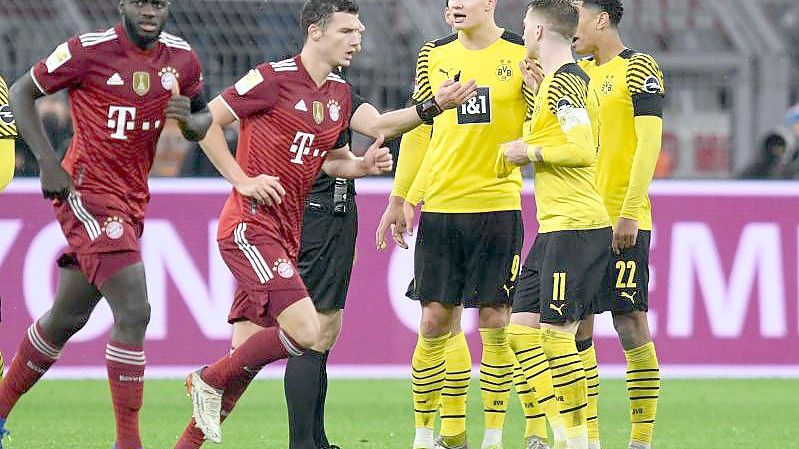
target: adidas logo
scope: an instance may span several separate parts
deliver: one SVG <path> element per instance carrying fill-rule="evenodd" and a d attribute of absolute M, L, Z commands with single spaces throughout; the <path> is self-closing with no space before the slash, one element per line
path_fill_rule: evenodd
<path fill-rule="evenodd" d="M 118 72 L 116 73 L 115 73 L 107 80 L 106 84 L 110 86 L 119 86 L 124 85 L 124 82 Z"/>
<path fill-rule="evenodd" d="M 305 102 L 302 99 L 294 106 L 295 110 L 296 110 L 304 112 L 308 112 L 307 106 Z"/>

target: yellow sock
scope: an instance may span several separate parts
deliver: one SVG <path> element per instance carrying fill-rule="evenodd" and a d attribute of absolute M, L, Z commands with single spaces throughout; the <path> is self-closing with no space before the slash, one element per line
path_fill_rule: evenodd
<path fill-rule="evenodd" d="M 483 347 L 480 375 L 480 383 L 485 415 L 485 429 L 503 429 L 510 388 L 513 381 L 513 365 L 514 357 L 507 340 L 506 327 L 502 328 L 481 328 L 480 331 Z"/>
<path fill-rule="evenodd" d="M 444 437 L 458 436 L 466 433 L 466 423 L 465 418 L 466 412 L 467 396 L 471 375 L 472 364 L 470 351 L 464 334 L 461 332 L 456 335 L 451 335 L 447 342 L 445 355 L 446 363 L 446 376 L 441 396 L 441 428 L 440 435 Z"/>
<path fill-rule="evenodd" d="M 587 390 L 587 424 L 588 438 L 590 443 L 596 443 L 600 442 L 598 411 L 599 387 L 599 381 L 598 366 L 595 348 L 591 339 L 576 342 L 579 355 L 581 359 L 586 378 Z"/>
<path fill-rule="evenodd" d="M 639 347 L 624 352 L 627 362 L 627 387 L 630 400 L 630 417 L 632 425 L 630 438 L 632 442 L 651 444 L 653 435 L 660 385 L 660 379 L 659 366 L 653 341 Z"/>
<path fill-rule="evenodd" d="M 431 429 L 435 427 L 435 418 L 445 377 L 445 346 L 450 334 L 438 337 L 430 338 L 419 336 L 412 360 L 412 381 L 416 428 L 425 427 Z"/>
<path fill-rule="evenodd" d="M 553 386 L 558 400 L 560 413 L 566 430 L 567 437 L 571 440 L 584 435 L 587 444 L 586 414 L 587 404 L 587 389 L 582 362 L 577 352 L 574 335 L 566 332 L 557 331 L 552 329 L 542 329 L 542 345 L 548 361 L 552 375 Z"/>
<path fill-rule="evenodd" d="M 516 390 L 525 418 L 525 431 L 524 435 L 525 439 L 535 436 L 545 439 L 548 437 L 546 415 L 543 411 L 543 409 L 538 403 L 532 389 L 529 385 L 523 371 L 518 363 L 514 363 L 514 383 Z"/>
<path fill-rule="evenodd" d="M 563 426 L 558 407 L 553 386 L 551 374 L 545 353 L 541 344 L 541 330 L 513 323 L 508 326 L 508 336 L 509 344 L 519 363 L 537 401 L 550 424 L 557 439 L 561 439 L 564 437 L 561 432 Z"/>
<path fill-rule="evenodd" d="M 0 381 L 3 377 L 4 371 L 4 360 L 1 352 L 0 355 Z"/>

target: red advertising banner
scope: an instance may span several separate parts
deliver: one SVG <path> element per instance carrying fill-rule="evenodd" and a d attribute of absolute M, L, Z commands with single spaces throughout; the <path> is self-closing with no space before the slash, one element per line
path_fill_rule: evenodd
<path fill-rule="evenodd" d="M 650 322 L 665 375 L 799 376 L 799 288 L 797 284 L 799 241 L 799 183 L 713 182 L 657 182 L 651 190 L 655 221 L 651 251 Z M 234 289 L 233 278 L 219 255 L 215 241 L 216 219 L 230 187 L 221 180 L 155 180 L 142 243 L 152 314 L 146 345 L 149 376 L 180 376 L 193 367 L 210 362 L 228 350 L 230 330 L 226 317 Z M 375 250 L 374 233 L 390 189 L 390 180 L 363 180 L 358 183 L 360 223 L 357 260 L 346 307 L 343 334 L 331 357 L 332 374 L 359 376 L 406 376 L 420 314 L 418 304 L 403 297 L 412 273 L 412 251 L 394 247 L 380 253 Z M 48 309 L 54 295 L 58 272 L 55 262 L 66 243 L 49 204 L 42 199 L 37 180 L 16 180 L 0 198 L 0 293 L 3 298 L 0 349 L 10 357 L 29 324 Z M 67 346 L 51 375 L 104 377 L 104 349 L 113 320 L 109 308 L 102 302 L 88 324 Z M 595 339 L 604 373 L 619 373 L 624 360 L 608 314 L 597 318 Z M 525 255 L 535 236 L 533 192 L 527 185 L 524 193 Z M 475 355 L 480 347 L 475 312 L 464 313 L 464 327 Z M 279 374 L 280 366 L 268 373 Z"/>

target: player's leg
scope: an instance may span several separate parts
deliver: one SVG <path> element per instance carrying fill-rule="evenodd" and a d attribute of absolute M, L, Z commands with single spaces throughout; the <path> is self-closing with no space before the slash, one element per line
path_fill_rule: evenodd
<path fill-rule="evenodd" d="M 22 339 L 17 353 L 10 363 L 8 371 L 0 384 L 0 430 L 18 400 L 25 393 L 41 378 L 57 359 L 66 341 L 85 325 L 100 298 L 100 294 L 94 286 L 90 284 L 82 273 L 73 267 L 61 269 L 56 296 L 52 308 L 28 328 L 27 335 Z"/>
<path fill-rule="evenodd" d="M 497 449 L 502 447 L 502 435 L 510 390 L 513 383 L 514 356 L 508 343 L 507 330 L 512 300 L 518 277 L 523 239 L 523 229 L 520 211 L 499 211 L 475 214 L 458 214 L 457 231 L 462 236 L 465 256 L 464 268 L 467 275 L 463 291 L 466 305 L 480 307 L 479 321 L 480 333 L 483 347 L 480 372 L 481 394 L 483 401 L 485 431 L 482 445 L 483 449 Z"/>
<path fill-rule="evenodd" d="M 471 378 L 472 366 L 471 355 L 464 332 L 461 327 L 462 306 L 453 307 L 452 325 L 450 329 L 450 336 L 445 347 L 446 372 L 444 386 L 441 395 L 441 408 L 440 412 L 441 424 L 440 436 L 436 442 L 440 445 L 451 448 L 462 447 L 466 445 L 466 418 L 467 394 Z"/>
<path fill-rule="evenodd" d="M 114 316 L 114 323 L 106 349 L 106 364 L 116 422 L 116 449 L 137 449 L 141 447 L 139 424 L 139 415 L 143 402 L 144 378 L 145 366 L 144 337 L 150 317 L 150 307 L 147 297 L 144 267 L 142 262 L 130 263 L 140 259 L 139 252 L 120 252 L 101 255 L 100 265 L 122 267 L 106 280 L 99 279 L 100 289 L 110 306 Z"/>
<path fill-rule="evenodd" d="M 464 276 L 463 270 L 456 265 L 461 243 L 449 232 L 453 214 L 422 212 L 420 219 L 414 257 L 414 280 L 408 292 L 408 297 L 421 302 L 422 314 L 417 343 L 411 361 L 413 400 L 416 432 L 413 447 L 429 449 L 434 446 L 435 417 L 439 408 L 446 375 L 446 346 L 449 339 L 456 307 L 460 305 Z"/>
<path fill-rule="evenodd" d="M 301 434 L 313 433 L 317 447 L 326 448 L 330 445 L 324 427 L 324 411 L 327 389 L 327 358 L 341 331 L 342 315 L 354 261 L 357 230 L 357 210 L 351 207 L 344 215 L 336 215 L 332 211 L 308 205 L 304 214 L 302 242 L 298 265 L 302 279 L 308 288 L 317 311 L 320 324 L 320 340 L 301 356 L 289 358 L 284 376 L 286 400 L 290 423 L 290 446 L 292 449 Z"/>
<path fill-rule="evenodd" d="M 541 310 L 542 344 L 552 372 L 553 386 L 558 397 L 561 416 L 564 421 L 569 448 L 588 449 L 587 416 L 587 383 L 582 361 L 578 353 L 575 337 L 579 322 L 594 311 L 594 297 L 603 285 L 609 261 L 608 248 L 611 236 L 610 228 L 596 230 L 578 231 L 562 231 L 553 233 L 543 259 L 541 271 Z"/>
<path fill-rule="evenodd" d="M 512 313 L 508 330 L 509 345 L 523 374 L 530 392 L 519 394 L 525 414 L 525 438 L 528 447 L 535 447 L 547 439 L 547 429 L 546 424 L 548 420 L 553 431 L 556 447 L 565 447 L 565 431 L 563 427 L 555 394 L 548 362 L 541 341 L 540 316 L 540 276 L 541 262 L 548 238 L 545 233 L 536 238 L 534 245 L 521 269 L 514 299 Z"/>
<path fill-rule="evenodd" d="M 594 316 L 593 314 L 586 317 L 579 325 L 576 335 L 576 345 L 585 371 L 586 377 L 588 395 L 587 418 L 587 425 L 589 441 L 589 449 L 601 449 L 599 427 L 598 409 L 599 391 L 599 374 L 595 348 L 592 340 Z"/>
<path fill-rule="evenodd" d="M 613 313 L 613 321 L 627 360 L 627 386 L 630 405 L 631 432 L 630 437 L 630 448 L 647 449 L 651 446 L 660 388 L 660 372 L 655 346 L 652 340 L 647 320 L 649 275 L 648 266 L 649 248 L 651 235 L 650 231 L 639 231 L 638 239 L 635 247 L 625 250 L 621 255 L 614 258 L 611 280 L 614 284 L 614 292 L 611 296 L 609 308 Z"/>
<path fill-rule="evenodd" d="M 258 371 L 251 370 L 241 372 L 239 377 L 234 377 L 224 386 L 221 399 L 220 425 L 231 414 L 236 404 L 252 381 L 257 375 Z M 174 449 L 199 449 L 205 441 L 205 435 L 197 426 L 194 418 L 192 418 L 177 443 Z M 265 328 L 258 324 L 248 321 L 233 322 L 233 332 L 230 353 L 231 354 L 249 338 Z M 187 386 L 191 394 L 191 376 L 188 377 Z"/>

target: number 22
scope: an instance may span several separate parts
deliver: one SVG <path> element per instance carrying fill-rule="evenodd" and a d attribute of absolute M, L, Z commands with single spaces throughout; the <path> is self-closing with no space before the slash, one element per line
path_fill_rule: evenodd
<path fill-rule="evenodd" d="M 616 288 L 620 289 L 627 288 L 636 288 L 638 284 L 634 281 L 634 277 L 636 272 L 636 261 L 627 261 L 626 263 L 623 261 L 617 261 L 615 266 L 618 271 L 617 279 L 616 284 Z M 624 279 L 625 271 L 629 271 L 627 281 L 625 284 Z"/>

